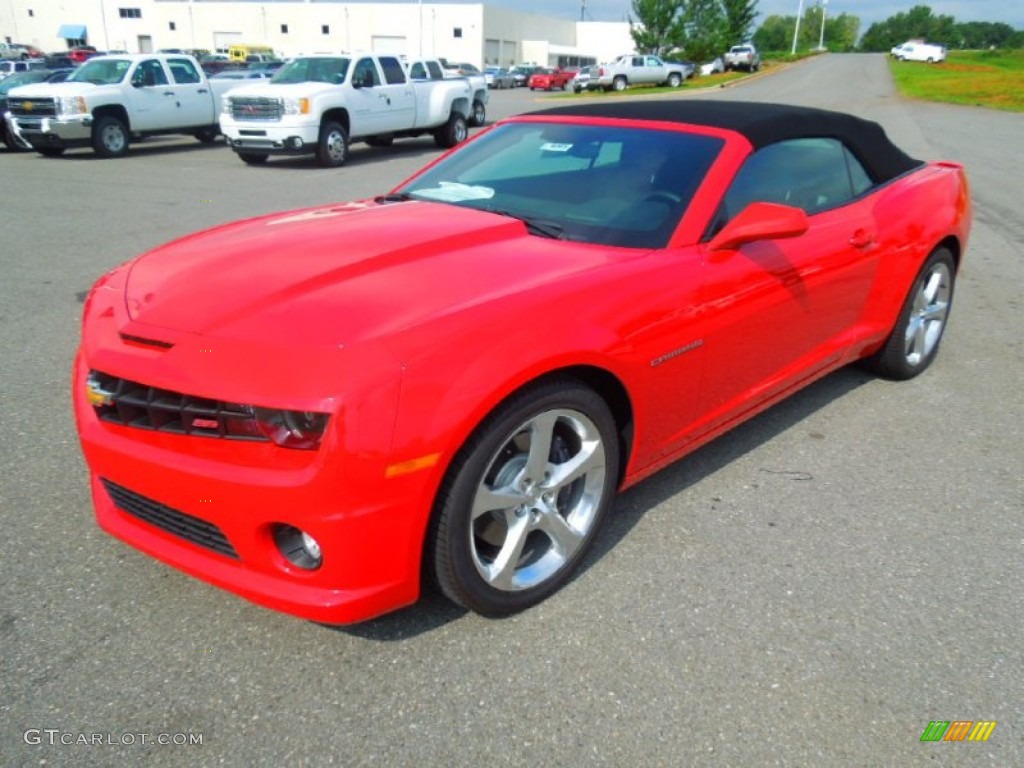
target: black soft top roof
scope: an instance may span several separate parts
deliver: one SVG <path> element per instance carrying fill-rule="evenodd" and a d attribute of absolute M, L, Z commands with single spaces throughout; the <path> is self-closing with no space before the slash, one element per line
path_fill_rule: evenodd
<path fill-rule="evenodd" d="M 876 182 L 884 182 L 922 165 L 922 161 L 910 157 L 891 142 L 882 127 L 876 123 L 843 113 L 812 108 L 770 103 L 684 99 L 664 99 L 660 100 L 632 101 L 617 100 L 613 103 L 589 103 L 561 107 L 530 113 L 534 115 L 558 115 L 659 121 L 715 127 L 733 131 L 746 137 L 755 149 L 787 139 L 819 137 L 837 138 L 850 148 Z"/>

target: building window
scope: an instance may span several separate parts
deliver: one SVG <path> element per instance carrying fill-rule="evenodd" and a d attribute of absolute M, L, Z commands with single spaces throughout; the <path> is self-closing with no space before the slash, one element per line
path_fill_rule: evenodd
<path fill-rule="evenodd" d="M 329 25 L 322 25 L 321 28 L 322 34 L 326 35 L 330 34 L 330 29 Z"/>
<path fill-rule="evenodd" d="M 458 27 L 457 27 L 453 29 L 453 37 L 456 38 L 462 38 L 462 32 L 463 32 L 462 28 Z"/>
<path fill-rule="evenodd" d="M 129 19 L 129 18 L 140 19 L 141 17 L 141 9 L 137 8 L 119 8 L 119 14 L 120 18 L 124 18 Z"/>
<path fill-rule="evenodd" d="M 31 17 L 29 18 L 34 17 L 34 10 L 30 9 L 28 9 L 28 16 Z"/>
<path fill-rule="evenodd" d="M 281 24 L 280 29 L 281 33 L 284 34 L 288 34 L 288 25 L 286 24 Z"/>
<path fill-rule="evenodd" d="M 176 23 L 172 21 L 170 22 L 169 23 L 169 30 L 171 31 L 175 31 L 176 29 Z"/>

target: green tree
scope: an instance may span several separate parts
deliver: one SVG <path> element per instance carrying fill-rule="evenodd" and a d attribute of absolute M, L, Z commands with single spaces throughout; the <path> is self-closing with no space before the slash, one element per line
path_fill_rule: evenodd
<path fill-rule="evenodd" d="M 796 16 L 782 16 L 774 15 L 766 18 L 759 28 L 755 32 L 752 39 L 755 46 L 762 53 L 766 51 L 779 52 L 787 52 L 791 49 L 793 31 L 795 26 Z"/>
<path fill-rule="evenodd" d="M 935 16 L 930 7 L 924 4 L 912 7 L 908 12 L 895 14 L 884 21 L 872 24 L 860 42 L 860 49 L 867 51 L 887 52 L 894 46 L 912 39 L 920 39 L 953 46 L 957 37 L 956 22 L 952 16 Z"/>
<path fill-rule="evenodd" d="M 721 0 L 724 16 L 724 33 L 730 45 L 745 42 L 750 39 L 750 32 L 757 13 L 757 0 Z"/>
<path fill-rule="evenodd" d="M 633 15 L 629 16 L 630 32 L 638 52 L 662 55 L 668 51 L 683 46 L 686 36 L 683 20 L 686 0 L 632 0 L 632 10 L 638 20 L 634 22 Z"/>
<path fill-rule="evenodd" d="M 726 17 L 720 0 L 688 0 L 684 14 L 684 26 L 686 34 L 684 47 L 687 56 L 696 61 L 707 61 L 723 54 L 732 44 L 726 30 Z"/>

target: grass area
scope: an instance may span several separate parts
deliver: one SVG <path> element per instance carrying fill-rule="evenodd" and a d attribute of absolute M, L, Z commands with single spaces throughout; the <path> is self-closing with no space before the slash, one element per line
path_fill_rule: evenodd
<path fill-rule="evenodd" d="M 570 90 L 563 94 L 559 94 L 553 98 L 579 98 L 583 97 L 600 98 L 617 98 L 642 97 L 651 95 L 677 93 L 681 92 L 723 87 L 727 84 L 751 76 L 748 72 L 738 71 L 703 76 L 699 75 L 687 80 L 685 84 L 677 89 L 665 86 L 634 86 L 622 91 L 584 91 L 578 94 L 574 93 Z M 762 71 L 771 67 L 771 62 L 765 62 L 762 66 Z"/>
<path fill-rule="evenodd" d="M 911 98 L 1024 112 L 1024 50 L 997 51 L 951 51 L 945 63 L 931 65 L 920 62 L 902 62 L 891 60 L 890 65 L 896 84 L 902 94 Z"/>

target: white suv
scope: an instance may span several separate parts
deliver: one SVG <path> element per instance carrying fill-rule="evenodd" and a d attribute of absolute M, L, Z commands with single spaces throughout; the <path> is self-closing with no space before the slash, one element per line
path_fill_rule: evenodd
<path fill-rule="evenodd" d="M 945 61 L 947 53 L 946 47 L 940 45 L 917 42 L 907 42 L 892 49 L 891 54 L 900 61 L 919 61 L 933 63 Z"/>

